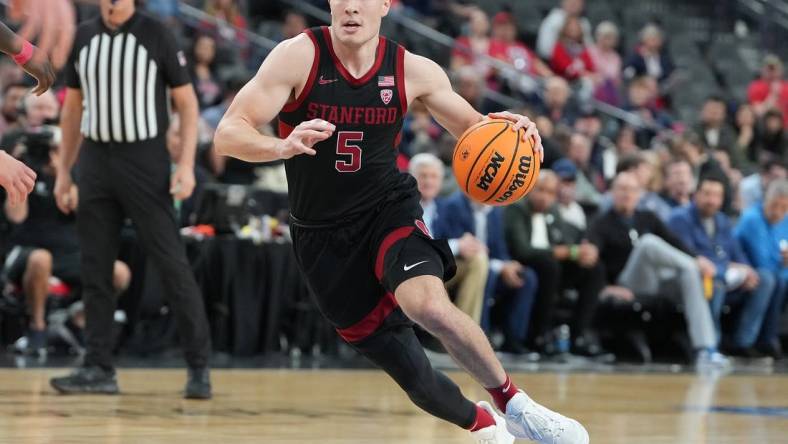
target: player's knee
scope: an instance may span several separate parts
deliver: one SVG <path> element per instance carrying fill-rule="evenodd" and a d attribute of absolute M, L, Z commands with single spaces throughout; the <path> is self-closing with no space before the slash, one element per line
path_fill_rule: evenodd
<path fill-rule="evenodd" d="M 27 273 L 31 275 L 40 276 L 47 276 L 51 275 L 52 270 L 53 258 L 51 253 L 44 249 L 36 249 L 29 255 L 27 263 Z"/>
<path fill-rule="evenodd" d="M 404 312 L 414 321 L 430 331 L 441 330 L 447 326 L 450 311 L 453 307 L 440 280 L 433 277 L 424 276 L 412 279 L 400 285 L 396 292 L 397 299 Z"/>

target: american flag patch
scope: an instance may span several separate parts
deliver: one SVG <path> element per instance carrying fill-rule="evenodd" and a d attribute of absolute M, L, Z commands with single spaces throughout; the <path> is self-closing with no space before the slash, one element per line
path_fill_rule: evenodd
<path fill-rule="evenodd" d="M 394 87 L 395 85 L 395 77 L 393 76 L 378 76 L 378 86 L 381 87 Z"/>

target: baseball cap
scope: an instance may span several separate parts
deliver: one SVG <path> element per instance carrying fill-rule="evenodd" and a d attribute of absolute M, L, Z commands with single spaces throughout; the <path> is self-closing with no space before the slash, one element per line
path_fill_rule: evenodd
<path fill-rule="evenodd" d="M 551 167 L 553 171 L 561 180 L 566 181 L 575 181 L 577 174 L 577 169 L 575 165 L 572 161 L 567 158 L 561 158 L 553 163 Z"/>

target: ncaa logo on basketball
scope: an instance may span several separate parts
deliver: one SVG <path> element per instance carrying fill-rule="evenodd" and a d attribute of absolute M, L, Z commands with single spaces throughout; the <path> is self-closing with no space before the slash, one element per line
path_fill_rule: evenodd
<path fill-rule="evenodd" d="M 487 191 L 490 185 L 494 180 L 500 168 L 502 163 L 505 159 L 501 154 L 496 151 L 491 158 L 488 164 L 484 170 L 484 174 L 480 177 L 478 182 L 476 186 L 481 189 Z"/>
<path fill-rule="evenodd" d="M 529 173 L 531 168 L 532 158 L 531 156 L 520 156 L 520 162 L 518 171 L 508 188 L 506 192 L 497 199 L 496 202 L 502 203 L 510 199 L 511 197 L 517 190 L 525 185 L 525 180 Z"/>
<path fill-rule="evenodd" d="M 461 153 L 461 158 L 463 161 L 467 160 L 470 155 L 470 151 L 468 147 L 464 147 L 464 148 Z"/>
<path fill-rule="evenodd" d="M 388 105 L 392 99 L 393 97 L 393 91 L 390 89 L 385 89 L 380 91 L 380 96 L 384 104 Z"/>

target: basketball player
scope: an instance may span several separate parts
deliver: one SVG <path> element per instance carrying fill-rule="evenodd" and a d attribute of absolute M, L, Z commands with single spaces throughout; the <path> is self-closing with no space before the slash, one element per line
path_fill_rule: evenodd
<path fill-rule="evenodd" d="M 414 403 L 429 413 L 471 431 L 477 443 L 513 443 L 514 436 L 546 443 L 588 443 L 588 434 L 578 422 L 542 407 L 515 386 L 504 370 L 479 326 L 450 302 L 442 282 L 454 275 L 455 265 L 446 240 L 432 240 L 423 222 L 416 182 L 412 176 L 398 173 L 395 162 L 397 140 L 408 105 L 419 99 L 448 131 L 457 136 L 485 118 L 452 90 L 446 74 L 436 63 L 410 53 L 379 35 L 381 20 L 389 11 L 391 0 L 329 0 L 332 18 L 331 27 L 314 28 L 277 46 L 266 59 L 254 79 L 241 90 L 217 129 L 215 145 L 219 153 L 255 163 L 285 159 L 291 206 L 291 234 L 298 264 L 321 311 L 336 328 L 340 336 L 387 373 L 404 389 Z M 477 405 L 464 398 L 456 384 L 432 368 L 412 329 L 412 319 L 439 339 L 457 362 L 490 392 L 503 418 L 485 401 Z M 525 129 L 523 139 L 534 136 L 540 158 L 542 145 L 533 123 L 525 117 L 507 112 L 488 115 L 512 121 L 514 130 Z M 278 117 L 281 138 L 263 136 L 255 129 Z"/>
<path fill-rule="evenodd" d="M 32 92 L 39 96 L 51 87 L 55 79 L 55 73 L 47 56 L 39 51 L 35 46 L 15 34 L 4 24 L 0 22 L 0 51 L 12 57 L 17 64 L 21 66 L 24 70 L 37 79 L 38 85 Z M 34 187 L 36 175 L 30 168 L 4 151 L 0 151 L 0 185 L 6 190 L 9 202 L 12 206 L 25 200 Z"/>

